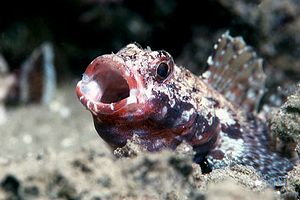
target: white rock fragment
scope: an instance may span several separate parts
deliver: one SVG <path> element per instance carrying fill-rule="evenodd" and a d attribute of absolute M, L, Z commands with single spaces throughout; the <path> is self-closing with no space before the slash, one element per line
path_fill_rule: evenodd
<path fill-rule="evenodd" d="M 231 115 L 228 111 L 222 108 L 221 109 L 217 109 L 215 112 L 216 116 L 219 118 L 221 123 L 228 125 L 232 125 L 236 123 L 232 116 Z"/>
<path fill-rule="evenodd" d="M 32 143 L 32 136 L 28 134 L 23 135 L 23 139 L 22 137 L 24 143 L 28 144 Z"/>

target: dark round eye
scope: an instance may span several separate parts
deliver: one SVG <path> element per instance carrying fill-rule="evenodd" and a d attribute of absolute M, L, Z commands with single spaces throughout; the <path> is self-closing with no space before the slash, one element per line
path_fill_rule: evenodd
<path fill-rule="evenodd" d="M 164 79 L 168 77 L 169 73 L 169 67 L 167 63 L 163 62 L 162 63 L 161 62 L 157 68 L 157 72 L 156 72 L 158 76 L 162 79 Z"/>

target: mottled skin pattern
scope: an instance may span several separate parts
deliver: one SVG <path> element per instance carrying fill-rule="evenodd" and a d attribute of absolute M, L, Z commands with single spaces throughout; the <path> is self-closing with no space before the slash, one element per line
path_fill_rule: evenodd
<path fill-rule="evenodd" d="M 186 69 L 175 64 L 171 56 L 166 51 L 153 51 L 141 48 L 138 44 L 129 44 L 117 53 L 98 57 L 89 65 L 77 86 L 76 91 L 80 100 L 93 115 L 95 127 L 100 136 L 114 148 L 124 146 L 127 140 L 137 135 L 142 146 L 149 151 L 156 151 L 166 148 L 174 149 L 184 140 L 196 150 L 195 162 L 199 163 L 206 161 L 212 169 L 225 167 L 232 163 L 235 163 L 252 166 L 262 174 L 266 180 L 273 184 L 278 185 L 282 184 L 281 180 L 292 167 L 291 162 L 270 150 L 267 127 L 265 123 L 253 114 L 247 114 L 237 105 L 229 101 L 220 93 L 208 84 L 205 78 L 196 76 Z M 168 64 L 162 67 L 162 72 L 158 69 L 161 63 Z"/>

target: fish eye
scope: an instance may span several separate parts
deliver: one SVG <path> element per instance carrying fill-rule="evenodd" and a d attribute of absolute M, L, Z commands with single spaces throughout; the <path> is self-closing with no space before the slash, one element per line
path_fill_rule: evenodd
<path fill-rule="evenodd" d="M 156 72 L 159 78 L 162 79 L 162 80 L 167 78 L 169 74 L 169 65 L 167 63 L 163 62 L 161 62 L 158 66 L 156 70 Z"/>

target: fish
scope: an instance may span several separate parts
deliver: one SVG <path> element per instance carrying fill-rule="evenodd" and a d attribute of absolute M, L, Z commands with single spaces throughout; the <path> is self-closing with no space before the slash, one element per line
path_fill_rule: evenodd
<path fill-rule="evenodd" d="M 275 186 L 283 185 L 287 174 L 293 167 L 293 162 L 276 151 L 271 147 L 268 126 L 265 119 L 258 114 L 258 106 L 264 92 L 264 84 L 266 76 L 263 70 L 263 60 L 257 56 L 253 48 L 247 45 L 242 37 L 233 37 L 227 32 L 221 36 L 213 47 L 212 55 L 207 59 L 207 71 L 199 76 L 192 73 L 185 67 L 177 65 L 171 55 L 165 50 L 152 51 L 150 47 L 143 48 L 137 43 L 132 43 L 123 48 L 116 53 L 102 55 L 94 59 L 87 67 L 76 87 L 76 93 L 80 101 L 92 114 L 95 128 L 101 138 L 109 144 L 114 149 L 125 145 L 128 140 L 137 137 L 141 146 L 148 151 L 155 152 L 164 149 L 174 149 L 183 142 L 192 146 L 195 152 L 194 161 L 201 166 L 204 173 L 215 169 L 224 168 L 233 164 L 239 164 L 252 167 L 269 183 Z"/>
<path fill-rule="evenodd" d="M 36 48 L 32 52 L 25 61 L 24 60 L 19 68 L 20 69 L 10 72 L 10 67 L 4 56 L 0 52 L 0 125 L 2 125 L 9 121 L 6 112 L 6 106 L 10 105 L 23 104 L 39 103 L 40 104 L 49 105 L 54 98 L 55 94 L 56 86 L 56 73 L 54 63 L 54 49 L 52 44 L 48 42 L 45 42 Z"/>
<path fill-rule="evenodd" d="M 49 42 L 44 42 L 36 47 L 32 52 L 21 64 L 18 69 L 11 73 L 14 77 L 14 83 L 10 86 L 9 91 L 6 98 L 7 103 L 11 105 L 15 105 L 22 104 L 20 105 L 37 104 L 50 105 L 55 97 L 55 93 L 57 88 L 57 77 L 55 63 L 55 54 L 53 44 Z M 10 67 L 7 65 L 8 69 Z"/>

